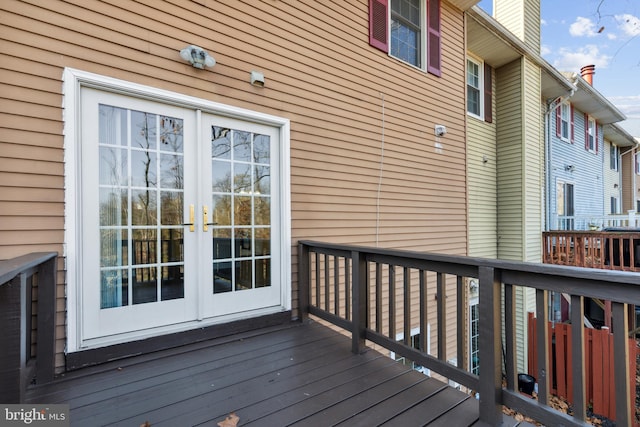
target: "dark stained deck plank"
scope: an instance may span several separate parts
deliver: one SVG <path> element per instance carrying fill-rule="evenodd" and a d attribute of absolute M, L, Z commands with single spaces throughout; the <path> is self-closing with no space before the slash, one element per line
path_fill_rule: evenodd
<path fill-rule="evenodd" d="M 427 380 L 416 384 L 410 388 L 404 390 L 376 405 L 351 417 L 336 425 L 340 427 L 367 427 L 371 426 L 373 420 L 381 424 L 396 416 L 398 412 L 403 412 L 409 409 L 423 400 L 447 387 L 442 382 L 427 378 Z"/>
<path fill-rule="evenodd" d="M 460 403 L 470 397 L 452 387 L 447 387 L 436 393 L 430 396 L 408 410 L 405 411 L 381 425 L 388 427 L 425 426 L 433 422 L 441 415 L 454 408 Z M 460 424 L 455 423 L 456 427 Z"/>
<path fill-rule="evenodd" d="M 71 426 L 106 425 L 138 426 L 148 421 L 152 426 L 214 426 L 233 411 L 240 417 L 240 426 L 326 426 L 330 425 L 369 426 L 381 424 L 411 426 L 429 414 L 432 420 L 477 420 L 478 410 L 475 399 L 467 399 L 466 395 L 405 366 L 378 352 L 371 350 L 359 355 L 352 354 L 350 338 L 313 321 L 303 325 L 293 324 L 194 344 L 88 368 L 67 374 L 52 383 L 33 387 L 27 392 L 28 403 L 69 403 Z"/>

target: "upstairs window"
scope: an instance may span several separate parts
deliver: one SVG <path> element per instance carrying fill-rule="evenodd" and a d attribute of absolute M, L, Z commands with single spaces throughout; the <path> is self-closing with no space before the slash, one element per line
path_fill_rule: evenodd
<path fill-rule="evenodd" d="M 585 114 L 585 149 L 590 152 L 597 153 L 598 151 L 598 144 L 597 125 L 596 120 L 592 118 Z"/>
<path fill-rule="evenodd" d="M 471 58 L 467 58 L 467 68 L 466 72 L 467 78 L 467 112 L 471 115 L 475 116 L 489 123 L 492 123 L 492 69 L 487 63 L 483 64 Z"/>
<path fill-rule="evenodd" d="M 440 0 L 369 0 L 369 39 L 370 45 L 379 49 L 404 62 L 438 76 L 441 76 L 440 27 Z"/>
<path fill-rule="evenodd" d="M 618 146 L 611 144 L 610 149 L 610 169 L 616 171 L 620 170 L 619 169 L 619 159 L 620 151 L 618 147 Z"/>
<path fill-rule="evenodd" d="M 573 106 L 567 102 L 563 102 L 556 110 L 556 136 L 557 136 L 566 141 L 574 142 L 574 113 Z"/>
<path fill-rule="evenodd" d="M 472 115 L 480 117 L 482 113 L 481 108 L 482 105 L 481 100 L 481 95 L 482 91 L 480 85 L 482 80 L 480 64 L 471 59 L 467 59 L 467 112 Z"/>
<path fill-rule="evenodd" d="M 417 67 L 421 67 L 421 41 L 422 37 L 421 20 L 422 15 L 421 10 L 420 0 L 391 0 L 391 47 L 390 54 L 395 57 L 401 60 Z"/>

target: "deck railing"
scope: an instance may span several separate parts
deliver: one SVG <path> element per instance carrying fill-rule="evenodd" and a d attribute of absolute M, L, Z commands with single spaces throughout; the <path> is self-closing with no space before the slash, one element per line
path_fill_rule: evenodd
<path fill-rule="evenodd" d="M 0 262 L 0 358 L 0 403 L 19 403 L 23 401 L 26 388 L 34 379 L 39 383 L 45 383 L 53 380 L 55 365 L 56 260 L 58 253 L 35 253 Z"/>
<path fill-rule="evenodd" d="M 640 271 L 640 232 L 633 231 L 548 231 L 543 233 L 543 262 L 548 264 L 565 265 L 613 270 Z"/>
<path fill-rule="evenodd" d="M 635 424 L 635 402 L 630 402 L 629 343 L 626 333 L 615 333 L 627 330 L 626 304 L 640 305 L 640 275 L 624 272 L 474 258 L 313 242 L 302 240 L 299 244 L 299 299 L 301 318 L 311 314 L 351 331 L 353 352 L 363 352 L 366 340 L 387 349 L 480 395 L 480 421 L 499 426 L 502 422 L 501 406 L 506 406 L 547 425 L 585 426 L 587 404 L 585 396 L 584 328 L 573 328 L 571 339 L 574 350 L 571 356 L 574 404 L 572 416 L 550 408 L 550 383 L 549 338 L 546 324 L 548 317 L 548 292 L 568 293 L 572 302 L 571 323 L 582 325 L 584 297 L 611 299 L 613 316 L 615 388 L 616 403 L 616 424 L 628 426 Z M 537 372 L 531 373 L 538 381 L 537 401 L 518 392 L 515 291 L 518 286 L 534 288 L 536 297 L 536 321 L 538 325 L 537 348 L 538 360 Z M 479 305 L 479 375 L 471 373 L 465 365 L 468 338 L 465 323 L 467 309 L 467 285 L 471 279 L 478 283 Z M 417 349 L 412 346 L 411 330 L 419 333 Z M 435 341 L 437 348 L 430 352 L 430 341 Z M 435 331 L 435 339 L 429 339 L 430 331 Z M 401 340 L 397 340 L 396 330 L 400 331 Z"/>

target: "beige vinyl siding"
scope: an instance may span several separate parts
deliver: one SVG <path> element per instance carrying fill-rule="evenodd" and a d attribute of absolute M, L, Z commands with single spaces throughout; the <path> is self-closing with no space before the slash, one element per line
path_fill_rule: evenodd
<path fill-rule="evenodd" d="M 541 87 L 541 81 L 540 68 L 525 57 L 523 70 L 524 112 L 524 137 L 523 141 L 525 149 L 523 161 L 523 179 L 525 183 L 524 196 L 524 239 L 526 243 L 523 261 L 536 262 L 541 262 L 541 240 L 544 198 L 543 194 L 544 182 L 544 137 L 543 114 L 540 101 Z"/>
<path fill-rule="evenodd" d="M 539 0 L 494 0 L 494 18 L 515 35 L 523 41 L 535 52 L 540 52 L 540 46 L 541 35 L 540 24 L 540 4 Z"/>
<path fill-rule="evenodd" d="M 523 150 L 522 106 L 521 75 L 522 65 L 519 59 L 496 70 L 496 115 L 498 136 L 497 140 L 498 200 L 498 258 L 504 259 L 521 260 L 523 256 L 522 226 L 524 213 L 522 196 L 524 187 L 522 166 Z"/>
<path fill-rule="evenodd" d="M 629 152 L 622 156 L 620 164 L 621 170 L 621 179 L 622 197 L 621 204 L 623 214 L 629 210 L 636 210 L 635 193 L 639 187 L 634 186 L 636 178 L 635 170 L 634 153 Z"/>
<path fill-rule="evenodd" d="M 496 129 L 495 124 L 485 122 L 474 117 L 468 116 L 467 121 L 469 206 L 469 255 L 478 257 L 497 258 L 497 200 L 496 155 Z"/>
<path fill-rule="evenodd" d="M 298 1 L 260 2 L 223 1 L 178 3 L 144 0 L 138 2 L 108 1 L 10 1 L 0 3 L 0 81 L 2 85 L 0 108 L 0 259 L 9 258 L 33 251 L 53 250 L 63 255 L 64 223 L 64 193 L 62 77 L 65 66 L 252 110 L 282 116 L 291 120 L 291 178 L 293 269 L 293 308 L 297 310 L 296 245 L 298 238 L 462 254 L 467 253 L 464 80 L 464 33 L 462 12 L 442 1 L 442 78 L 438 78 L 389 57 L 368 45 L 368 2 L 364 0 L 337 2 Z M 197 70 L 181 60 L 178 51 L 189 44 L 200 45 L 216 58 L 217 64 L 211 70 Z M 65 338 L 64 259 L 59 261 L 57 346 L 61 354 Z M 442 154 L 435 151 L 434 124 L 444 124 L 449 132 L 442 139 Z M 248 81 L 251 69 L 265 74 L 265 88 L 252 87 Z M 57 367 L 63 366 L 63 355 L 58 354 Z"/>

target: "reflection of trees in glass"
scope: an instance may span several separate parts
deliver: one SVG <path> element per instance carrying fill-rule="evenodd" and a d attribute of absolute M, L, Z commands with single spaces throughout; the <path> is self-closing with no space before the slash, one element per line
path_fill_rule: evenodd
<path fill-rule="evenodd" d="M 223 128 L 214 126 L 212 128 L 212 158 L 230 158 L 230 151 L 231 147 L 229 138 L 228 137 L 231 130 L 227 128 Z"/>
<path fill-rule="evenodd" d="M 144 179 L 144 187 L 148 189 L 142 194 L 139 194 L 137 200 L 142 206 L 138 211 L 146 217 L 142 220 L 141 224 L 151 224 L 152 218 L 155 220 L 155 209 L 151 212 L 150 207 L 152 194 L 149 188 L 154 187 L 156 183 L 151 180 L 151 149 L 155 144 L 156 133 L 155 124 L 155 114 L 143 112 L 132 112 L 132 120 L 139 116 L 141 120 L 131 126 L 138 128 L 137 134 L 134 138 L 140 148 L 144 149 L 144 158 L 143 163 L 144 171 L 143 175 Z"/>
<path fill-rule="evenodd" d="M 160 136 L 161 150 L 179 154 L 183 154 L 183 120 L 164 116 L 160 116 Z M 162 185 L 166 188 L 174 188 L 178 189 L 183 188 L 183 157 L 179 155 L 162 155 L 161 162 Z M 168 163 L 168 168 L 163 167 L 164 163 Z"/>

